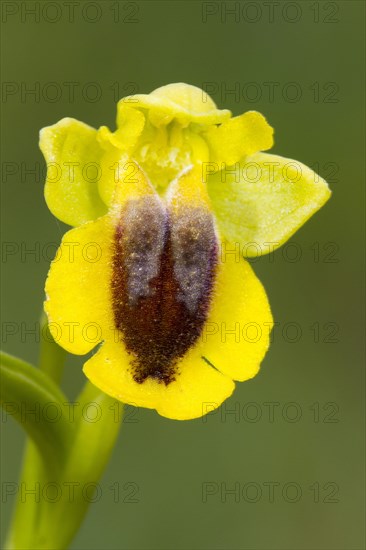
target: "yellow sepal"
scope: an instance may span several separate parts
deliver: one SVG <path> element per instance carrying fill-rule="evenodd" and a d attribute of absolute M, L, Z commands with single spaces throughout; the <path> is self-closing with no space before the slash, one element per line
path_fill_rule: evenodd
<path fill-rule="evenodd" d="M 331 193 L 326 182 L 312 170 L 300 162 L 274 155 L 258 153 L 243 159 L 237 170 L 231 171 L 224 170 L 208 177 L 208 191 L 216 217 L 221 235 L 230 242 L 232 247 L 237 245 L 250 256 L 265 254 L 279 247 L 320 208 L 329 198 Z"/>
<path fill-rule="evenodd" d="M 98 143 L 96 130 L 76 120 L 69 118 L 64 118 L 56 124 L 42 129 L 40 133 L 40 147 L 47 164 L 47 175 L 45 187 L 45 197 L 48 207 L 56 217 L 67 224 L 76 226 L 99 217 L 106 213 L 107 209 L 99 195 L 98 188 L 98 183 L 103 176 L 101 165 L 101 160 L 103 152 Z"/>

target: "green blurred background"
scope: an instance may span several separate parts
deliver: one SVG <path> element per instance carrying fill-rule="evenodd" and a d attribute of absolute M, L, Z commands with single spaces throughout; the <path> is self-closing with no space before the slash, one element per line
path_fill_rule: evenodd
<path fill-rule="evenodd" d="M 292 238 L 292 245 L 254 263 L 254 268 L 266 287 L 278 327 L 259 376 L 241 385 L 219 411 L 205 419 L 183 422 L 162 419 L 153 411 L 130 408 L 117 446 L 101 484 L 101 497 L 92 507 L 71 548 L 78 549 L 180 550 L 243 549 L 267 550 L 364 549 L 364 524 L 363 335 L 363 154 L 363 81 L 364 3 L 360 1 L 334 2 L 235 2 L 161 1 L 117 2 L 74 2 L 74 16 L 63 2 L 3 2 L 3 117 L 2 238 L 13 250 L 3 260 L 2 326 L 18 329 L 13 336 L 4 331 L 3 348 L 30 361 L 36 361 L 38 345 L 33 334 L 25 334 L 38 322 L 51 249 L 47 243 L 58 243 L 66 228 L 52 217 L 43 200 L 43 160 L 37 146 L 39 129 L 69 115 L 96 127 L 114 124 L 116 98 L 136 92 L 146 93 L 169 82 L 182 81 L 202 87 L 207 82 L 217 104 L 239 114 L 252 108 L 261 111 L 276 129 L 275 152 L 313 166 L 329 181 L 334 193 L 329 203 Z M 22 431 L 12 420 L 2 422 L 2 482 L 17 482 L 24 440 Z M 68 358 L 63 387 L 74 398 L 83 381 L 81 358 Z M 13 500 L 2 498 L 2 534 L 9 522 Z M 26 12 L 38 3 L 39 17 Z M 240 497 L 226 492 L 236 487 Z M 24 173 L 33 166 L 37 174 Z M 24 253 L 36 247 L 36 255 Z"/>

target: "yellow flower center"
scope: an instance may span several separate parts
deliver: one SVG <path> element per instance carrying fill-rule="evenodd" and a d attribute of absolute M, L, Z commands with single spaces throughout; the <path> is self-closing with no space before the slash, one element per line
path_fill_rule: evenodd
<path fill-rule="evenodd" d="M 128 158 L 136 160 L 146 173 L 157 191 L 163 194 L 169 184 L 188 165 L 210 161 L 210 150 L 206 134 L 208 129 L 213 128 L 230 118 L 230 111 L 218 109 L 210 97 L 197 87 L 181 84 L 173 84 L 158 89 L 148 95 L 135 95 L 123 99 L 118 103 L 117 130 L 113 134 L 105 127 L 101 127 L 98 132 L 99 143 L 105 151 L 111 167 L 116 162 L 126 162 Z M 113 190 L 113 182 L 103 181 L 100 187 L 101 197 L 109 206 Z"/>
<path fill-rule="evenodd" d="M 138 162 L 148 175 L 155 188 L 160 192 L 164 192 L 169 183 L 185 168 L 190 165 L 197 162 L 205 162 L 209 160 L 209 150 L 205 141 L 200 135 L 201 128 L 190 125 L 185 128 L 177 121 L 173 121 L 165 126 L 155 127 L 148 121 L 136 147 L 132 153 L 133 158 Z"/>

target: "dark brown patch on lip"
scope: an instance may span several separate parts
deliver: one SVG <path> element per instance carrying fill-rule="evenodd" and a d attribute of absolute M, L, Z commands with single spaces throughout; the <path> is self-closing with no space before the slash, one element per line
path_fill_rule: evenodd
<path fill-rule="evenodd" d="M 126 203 L 121 212 L 120 219 L 115 235 L 113 263 L 112 294 L 115 325 L 120 332 L 126 348 L 134 357 L 132 363 L 134 381 L 141 383 L 149 377 L 168 384 L 175 379 L 177 372 L 177 362 L 199 338 L 206 318 L 211 299 L 217 261 L 217 240 L 212 217 L 206 210 L 199 208 L 186 208 L 180 216 L 170 215 L 158 197 L 146 197 Z"/>

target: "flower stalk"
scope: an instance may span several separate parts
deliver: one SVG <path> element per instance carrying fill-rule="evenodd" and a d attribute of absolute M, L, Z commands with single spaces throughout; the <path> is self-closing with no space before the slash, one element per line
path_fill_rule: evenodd
<path fill-rule="evenodd" d="M 63 550 L 68 546 L 78 529 L 93 498 L 93 493 L 104 470 L 116 442 L 122 420 L 122 414 L 116 418 L 114 400 L 87 381 L 76 401 L 78 406 L 73 408 L 75 414 L 70 418 L 71 404 L 58 386 L 61 380 L 66 353 L 58 346 L 49 333 L 45 316 L 43 315 L 41 329 L 42 335 L 39 368 L 1 352 L 1 403 L 7 413 L 20 423 L 30 438 L 26 446 L 19 486 L 19 491 L 13 518 L 5 546 L 6 550 Z M 58 411 L 57 421 L 51 421 L 41 413 L 51 406 Z M 96 420 L 83 413 L 91 404 L 101 412 Z M 42 412 L 24 417 L 27 410 Z"/>

